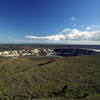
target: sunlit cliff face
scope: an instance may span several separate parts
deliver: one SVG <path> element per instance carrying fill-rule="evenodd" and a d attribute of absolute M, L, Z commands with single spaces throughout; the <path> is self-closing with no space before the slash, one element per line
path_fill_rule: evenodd
<path fill-rule="evenodd" d="M 57 49 L 42 48 L 34 48 L 36 49 L 28 50 L 12 50 L 4 51 L 0 51 L 0 56 L 7 57 L 12 57 L 27 56 L 67 56 L 65 57 L 69 56 L 72 56 L 85 55 L 97 54 L 97 52 L 91 50 L 81 49 L 70 48 L 64 49 L 59 48 Z"/>

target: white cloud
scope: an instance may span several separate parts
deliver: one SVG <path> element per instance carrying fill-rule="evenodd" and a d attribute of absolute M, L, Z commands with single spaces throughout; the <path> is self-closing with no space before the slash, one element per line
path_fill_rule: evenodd
<path fill-rule="evenodd" d="M 89 25 L 91 26 L 87 26 L 86 29 L 86 30 L 90 30 L 100 28 L 100 26 L 98 25 Z"/>
<path fill-rule="evenodd" d="M 76 17 L 75 17 L 70 18 L 74 21 L 75 19 L 76 21 Z"/>
<path fill-rule="evenodd" d="M 86 30 L 91 30 L 91 27 L 89 25 L 87 28 L 86 26 Z"/>
<path fill-rule="evenodd" d="M 81 31 L 77 29 L 70 29 L 70 30 L 68 30 L 66 29 L 66 31 L 64 31 L 64 33 L 66 38 L 66 40 L 76 40 L 76 41 L 79 41 L 79 40 L 88 40 L 89 38 L 91 38 L 91 33 L 87 31 Z M 65 29 L 64 29 L 65 30 Z"/>
<path fill-rule="evenodd" d="M 93 32 L 87 31 L 83 31 L 76 29 L 64 28 L 66 29 L 61 30 L 63 31 L 58 34 L 49 36 L 40 36 L 42 37 L 38 36 L 25 36 L 26 38 L 34 40 L 42 41 L 43 40 L 49 41 L 53 42 L 51 41 L 56 42 L 62 42 L 60 43 L 70 41 L 72 42 L 75 41 L 79 43 L 82 41 L 86 42 L 87 41 L 96 41 L 100 42 L 100 31 L 91 31 Z"/>
<path fill-rule="evenodd" d="M 56 40 L 54 41 L 64 40 L 65 38 L 66 37 L 62 34 L 56 34 L 58 35 L 45 36 L 40 37 L 38 36 L 25 36 L 26 38 L 38 40 Z"/>

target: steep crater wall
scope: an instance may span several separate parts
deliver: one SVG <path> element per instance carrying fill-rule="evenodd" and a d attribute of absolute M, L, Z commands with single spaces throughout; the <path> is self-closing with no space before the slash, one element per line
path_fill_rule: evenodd
<path fill-rule="evenodd" d="M 0 51 L 0 56 L 7 57 L 11 57 L 26 56 L 66 56 L 64 57 L 72 56 L 87 55 L 100 54 L 100 53 L 92 50 L 83 49 L 79 48 L 81 49 L 77 48 L 33 48 L 35 49 L 30 49 L 16 50 L 5 50 L 7 51 L 3 50 L 5 51 Z"/>

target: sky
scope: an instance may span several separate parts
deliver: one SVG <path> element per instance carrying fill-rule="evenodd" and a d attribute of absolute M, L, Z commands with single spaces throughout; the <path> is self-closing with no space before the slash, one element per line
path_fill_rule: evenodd
<path fill-rule="evenodd" d="M 21 44 L 25 43 L 42 44 L 97 44 L 95 45 L 99 44 L 100 46 L 100 0 L 0 0 L 0 43 L 16 43 Z"/>

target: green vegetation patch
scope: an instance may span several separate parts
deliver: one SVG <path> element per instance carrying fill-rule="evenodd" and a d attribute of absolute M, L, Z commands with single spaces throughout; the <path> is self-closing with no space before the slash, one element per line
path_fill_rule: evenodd
<path fill-rule="evenodd" d="M 82 56 L 65 58 L 45 57 L 36 57 L 8 58 L 0 58 L 0 100 L 82 100 L 100 100 L 97 98 L 100 98 L 100 55 L 92 55 L 90 56 Z"/>

